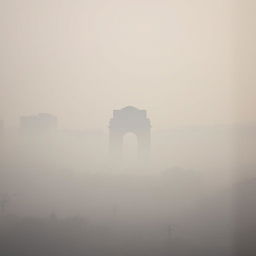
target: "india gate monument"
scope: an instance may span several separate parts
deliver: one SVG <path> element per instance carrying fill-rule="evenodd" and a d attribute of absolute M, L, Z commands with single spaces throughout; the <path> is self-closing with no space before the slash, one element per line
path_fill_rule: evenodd
<path fill-rule="evenodd" d="M 122 109 L 113 111 L 113 117 L 110 121 L 109 130 L 109 147 L 110 153 L 113 158 L 120 159 L 122 156 L 123 142 L 123 138 L 126 133 L 133 133 L 137 136 L 138 152 L 138 159 L 143 160 L 148 160 L 150 153 L 151 131 L 151 124 L 150 119 L 147 118 L 147 111 L 138 109 L 132 106 L 128 106 Z"/>

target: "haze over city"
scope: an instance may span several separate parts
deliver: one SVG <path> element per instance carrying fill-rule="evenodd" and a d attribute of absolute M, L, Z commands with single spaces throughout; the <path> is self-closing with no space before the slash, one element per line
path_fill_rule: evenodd
<path fill-rule="evenodd" d="M 256 4 L 251 0 L 240 1 L 222 0 L 157 0 L 84 0 L 69 1 L 0 0 L 1 59 L 0 65 L 0 255 L 9 256 L 103 255 L 202 256 L 208 255 L 239 256 L 255 255 L 256 248 L 253 239 L 255 232 L 255 171 L 256 165 L 255 66 L 256 52 L 255 19 L 254 15 Z"/>

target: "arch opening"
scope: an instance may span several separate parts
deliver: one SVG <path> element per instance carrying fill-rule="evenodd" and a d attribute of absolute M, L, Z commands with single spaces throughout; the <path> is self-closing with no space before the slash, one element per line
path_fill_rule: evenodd
<path fill-rule="evenodd" d="M 128 132 L 123 135 L 123 156 L 122 156 L 124 164 L 128 164 L 136 162 L 138 157 L 138 139 L 136 134 L 132 132 Z"/>

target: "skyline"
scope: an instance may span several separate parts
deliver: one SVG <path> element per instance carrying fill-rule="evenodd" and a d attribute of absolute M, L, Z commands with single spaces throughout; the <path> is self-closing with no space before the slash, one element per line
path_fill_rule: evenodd
<path fill-rule="evenodd" d="M 20 127 L 22 118 L 25 118 L 36 117 L 40 115 L 49 115 L 54 117 L 57 118 L 57 129 L 62 130 L 68 130 L 73 131 L 71 130 L 84 131 L 105 131 L 109 129 L 108 125 L 109 119 L 102 127 L 85 127 L 65 126 L 62 124 L 66 123 L 56 115 L 52 113 L 42 112 L 32 112 L 32 113 L 25 115 L 21 115 L 16 118 L 13 118 L 12 122 L 7 122 L 6 123 L 6 119 L 0 118 L 1 125 L 2 125 L 4 129 L 9 128 L 18 128 Z M 256 125 L 256 121 L 248 122 L 235 122 L 238 120 L 233 120 L 233 122 L 205 123 L 176 123 L 168 127 L 165 127 L 158 129 L 153 126 L 152 127 L 152 131 L 163 131 L 175 128 L 190 127 L 216 127 L 221 126 L 225 127 L 240 126 L 254 126 Z M 128 106 L 124 106 L 120 108 L 124 108 Z M 7 121 L 11 121 L 8 117 Z M 111 119 L 111 114 L 110 116 L 109 120 L 110 119 Z M 113 108 L 112 111 L 114 110 Z"/>

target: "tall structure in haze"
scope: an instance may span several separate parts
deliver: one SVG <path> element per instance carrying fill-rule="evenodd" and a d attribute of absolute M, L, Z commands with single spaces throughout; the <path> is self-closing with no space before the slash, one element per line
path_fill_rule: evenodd
<path fill-rule="evenodd" d="M 109 130 L 110 142 L 110 152 L 113 158 L 122 158 L 123 139 L 124 135 L 130 132 L 135 134 L 137 138 L 138 144 L 138 158 L 143 160 L 149 158 L 150 151 L 151 131 L 151 125 L 150 121 L 147 117 L 147 112 L 144 110 L 140 110 L 132 106 L 128 106 L 120 110 L 113 110 L 113 117 L 110 121 Z"/>

